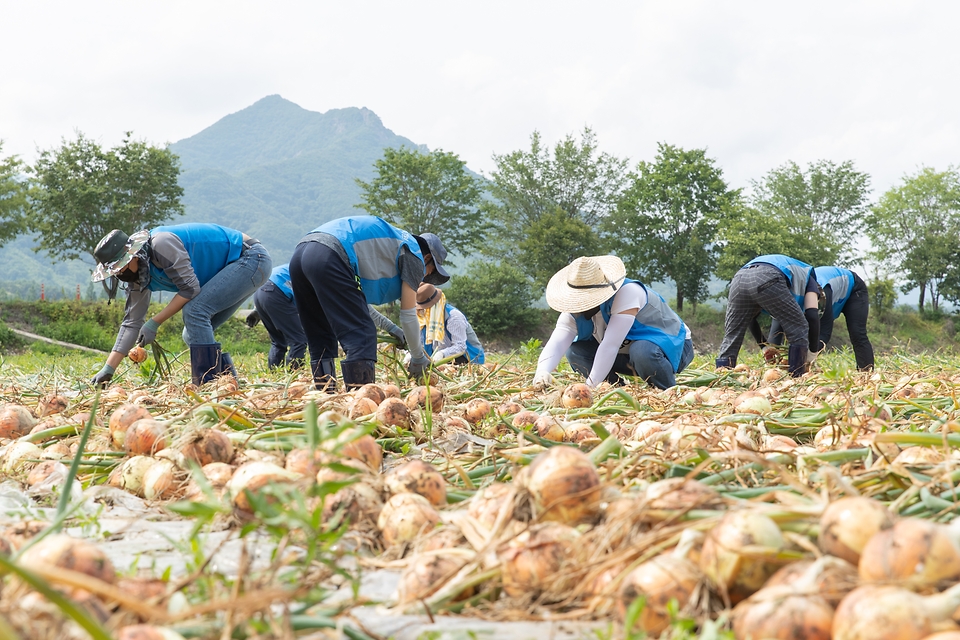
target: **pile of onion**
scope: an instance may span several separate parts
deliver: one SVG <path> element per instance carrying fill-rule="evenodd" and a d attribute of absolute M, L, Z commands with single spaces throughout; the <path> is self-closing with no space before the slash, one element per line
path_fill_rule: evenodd
<path fill-rule="evenodd" d="M 960 577 L 960 550 L 955 533 L 950 527 L 918 518 L 902 518 L 890 528 L 880 531 L 870 539 L 862 551 L 859 562 L 859 575 L 864 582 L 893 582 L 914 588 L 921 588 L 956 582 Z"/>
<path fill-rule="evenodd" d="M 835 613 L 832 629 L 832 640 L 918 640 L 926 638 L 941 626 L 950 626 L 950 617 L 960 605 L 960 585 L 956 585 L 944 592 L 928 596 L 923 596 L 899 587 L 866 585 L 855 589 L 842 600 Z"/>
<path fill-rule="evenodd" d="M 377 520 L 377 524 L 387 545 L 413 541 L 418 535 L 435 527 L 440 521 L 439 514 L 430 502 L 421 495 L 413 493 L 398 493 L 390 498 L 381 510 Z"/>
<path fill-rule="evenodd" d="M 825 509 L 820 519 L 820 531 L 818 539 L 819 546 L 824 552 L 843 559 L 855 565 L 859 563 L 861 554 L 868 541 L 877 533 L 893 526 L 893 515 L 881 502 L 866 497 L 849 496 L 836 500 Z"/>
<path fill-rule="evenodd" d="M 384 477 L 385 483 L 391 494 L 410 493 L 418 494 L 424 497 L 434 506 L 441 506 L 447 504 L 446 493 L 446 482 L 443 476 L 430 464 L 418 459 L 413 459 L 393 469 Z"/>
<path fill-rule="evenodd" d="M 539 520 L 576 524 L 592 520 L 598 515 L 601 493 L 600 478 L 594 465 L 584 453 L 570 446 L 554 446 L 546 452 L 539 454 L 530 465 L 525 476 L 525 485 L 533 499 Z"/>
<path fill-rule="evenodd" d="M 726 513 L 714 528 L 708 532 L 701 553 L 699 563 L 701 569 L 719 590 L 727 595 L 731 603 L 736 603 L 760 589 L 777 568 L 772 558 L 784 547 L 784 537 L 775 522 L 763 514 L 750 510 L 739 510 Z"/>

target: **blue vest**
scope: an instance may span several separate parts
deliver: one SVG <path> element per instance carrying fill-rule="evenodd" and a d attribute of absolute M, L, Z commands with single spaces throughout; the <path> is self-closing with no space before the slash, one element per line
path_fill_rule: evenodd
<path fill-rule="evenodd" d="M 416 239 L 409 233 L 396 228 L 380 218 L 373 216 L 357 216 L 337 219 L 315 228 L 311 233 L 323 232 L 336 237 L 342 245 L 368 303 L 378 305 L 394 301 L 400 298 L 402 281 L 400 276 L 399 259 L 402 247 L 406 246 L 416 257 L 423 261 L 423 257 Z"/>
<path fill-rule="evenodd" d="M 796 259 L 780 254 L 771 254 L 757 257 L 747 263 L 744 267 L 757 263 L 769 264 L 778 268 L 787 278 L 789 287 L 801 308 L 803 308 L 807 283 L 813 267 Z"/>
<path fill-rule="evenodd" d="M 273 282 L 276 286 L 288 299 L 293 300 L 294 296 L 291 284 L 291 279 L 289 269 L 289 263 L 273 268 L 269 280 Z"/>
<path fill-rule="evenodd" d="M 151 235 L 161 232 L 171 232 L 181 240 L 190 259 L 191 265 L 202 287 L 227 265 L 237 260 L 243 249 L 243 237 L 241 232 L 215 224 L 193 223 L 156 227 L 151 231 Z M 151 260 L 150 269 L 151 278 L 148 287 L 151 291 L 162 291 L 177 292 L 178 288 L 162 269 L 157 268 Z"/>
<path fill-rule="evenodd" d="M 854 275 L 852 271 L 833 266 L 828 266 L 824 267 L 816 267 L 816 278 L 821 287 L 824 288 L 829 285 L 832 291 L 832 311 L 834 319 L 838 318 L 843 307 L 851 296 L 854 285 Z"/>
<path fill-rule="evenodd" d="M 467 340 L 466 344 L 467 348 L 466 355 L 470 363 L 483 364 L 485 361 L 485 355 L 482 346 L 476 338 L 476 334 L 468 324 Z M 421 343 L 427 355 L 433 356 L 433 343 L 426 343 L 426 326 L 421 327 Z M 457 309 L 452 305 L 448 303 L 445 306 L 445 314 L 448 319 L 451 312 Z M 445 323 L 445 333 L 448 340 L 451 340 L 451 334 Z"/>
<path fill-rule="evenodd" d="M 647 304 L 639 311 L 632 327 L 625 338 L 630 341 L 647 340 L 659 346 L 672 364 L 675 373 L 678 369 L 686 337 L 686 328 L 679 316 L 672 310 L 658 293 L 648 288 L 639 281 L 625 278 L 622 286 L 631 283 L 636 283 L 643 287 L 647 295 Z M 594 326 L 592 319 L 587 319 L 574 314 L 578 333 L 576 341 L 592 339 Z M 600 312 L 605 322 L 609 323 L 615 295 L 601 305 Z"/>

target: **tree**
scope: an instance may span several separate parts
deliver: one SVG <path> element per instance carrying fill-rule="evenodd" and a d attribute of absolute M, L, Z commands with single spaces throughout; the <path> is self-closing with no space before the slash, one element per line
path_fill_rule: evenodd
<path fill-rule="evenodd" d="M 739 198 L 739 190 L 729 189 L 714 161 L 708 158 L 704 149 L 686 150 L 660 142 L 654 163 L 641 161 L 631 176 L 632 184 L 625 192 L 616 210 L 607 220 L 606 229 L 616 253 L 623 259 L 629 273 L 635 273 L 649 281 L 671 279 L 676 285 L 677 309 L 682 311 L 685 298 L 695 305 L 708 296 L 707 283 L 715 267 L 718 250 L 715 241 L 719 224 L 730 214 Z"/>
<path fill-rule="evenodd" d="M 482 196 L 483 182 L 467 172 L 465 163 L 455 154 L 438 150 L 430 153 L 423 153 L 419 150 L 402 147 L 385 149 L 383 158 L 375 162 L 377 176 L 370 182 L 355 180 L 361 189 L 362 203 L 356 206 L 372 215 L 376 215 L 414 234 L 432 232 L 440 236 L 446 248 L 465 255 L 482 246 L 485 234 L 485 224 L 478 208 Z"/>
<path fill-rule="evenodd" d="M 173 152 L 131 139 L 132 133 L 127 131 L 120 146 L 104 151 L 98 144 L 78 133 L 76 141 L 63 140 L 61 148 L 42 151 L 33 169 L 37 182 L 35 207 L 27 217 L 27 229 L 38 234 L 39 243 L 35 250 L 43 250 L 53 258 L 68 260 L 87 255 L 92 257 L 97 244 L 111 229 L 120 229 L 128 233 L 154 226 L 184 212 L 180 199 L 184 192 L 178 184 L 179 160 Z M 111 278 L 103 284 L 111 300 L 115 296 L 117 282 Z"/>
<path fill-rule="evenodd" d="M 29 183 L 25 178 L 25 166 L 15 155 L 7 158 L 0 157 L 0 246 L 24 232 L 24 219 L 29 209 Z M 2 141 L 0 141 L 0 151 L 2 151 Z"/>
<path fill-rule="evenodd" d="M 905 280 L 901 288 L 905 292 L 915 287 L 920 288 L 919 307 L 922 312 L 928 292 L 934 310 L 938 310 L 942 284 L 948 285 L 957 278 L 957 238 L 960 233 L 960 174 L 954 169 L 938 172 L 931 168 L 922 168 L 916 175 L 904 177 L 902 184 L 886 191 L 866 218 L 866 232 L 876 248 L 876 259 Z"/>
<path fill-rule="evenodd" d="M 744 264 L 759 255 L 782 253 L 813 265 L 849 265 L 855 261 L 855 239 L 860 233 L 861 223 L 868 208 L 869 176 L 856 170 L 851 160 L 838 164 L 825 160 L 809 163 L 805 171 L 792 161 L 771 171 L 759 181 L 751 181 L 751 192 L 747 203 L 751 209 L 745 209 L 720 230 L 723 252 L 718 264 L 717 274 L 728 279 Z"/>
<path fill-rule="evenodd" d="M 554 257 L 550 243 L 556 236 L 544 237 L 545 219 L 559 224 L 562 218 L 577 224 L 584 235 L 581 246 L 596 252 L 601 245 L 597 234 L 600 222 L 615 209 L 627 180 L 626 161 L 598 151 L 595 135 L 589 128 L 584 128 L 579 141 L 569 135 L 550 150 L 543 145 L 538 131 L 531 134 L 529 151 L 520 150 L 508 154 L 492 156 L 496 164 L 488 189 L 494 200 L 484 205 L 493 224 L 497 241 L 488 245 L 487 252 L 495 257 L 524 266 L 539 274 L 538 283 L 543 281 L 542 275 L 553 268 Z M 535 254 L 549 259 L 544 262 L 536 262 L 530 257 Z M 563 266 L 576 255 L 565 256 Z"/>
<path fill-rule="evenodd" d="M 535 286 L 542 289 L 556 272 L 580 256 L 598 254 L 601 250 L 601 243 L 599 235 L 583 221 L 569 216 L 558 207 L 551 211 L 544 213 L 527 227 L 526 232 L 516 245 L 519 250 L 518 262 L 532 278 Z"/>

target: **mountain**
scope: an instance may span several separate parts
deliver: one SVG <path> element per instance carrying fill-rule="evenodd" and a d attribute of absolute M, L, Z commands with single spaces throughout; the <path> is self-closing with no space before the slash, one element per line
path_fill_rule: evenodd
<path fill-rule="evenodd" d="M 427 149 L 387 129 L 377 115 L 367 108 L 334 109 L 323 113 L 310 111 L 273 94 L 238 112 L 226 116 L 195 135 L 170 145 L 170 149 L 180 157 L 185 215 L 169 222 L 211 222 L 237 228 L 262 240 L 277 265 L 287 261 L 300 237 L 315 227 L 336 217 L 364 213 L 354 207 L 361 199 L 354 179 L 370 180 L 374 174 L 373 167 L 385 148 L 404 146 Z M 26 237 L 0 248 L 0 300 L 6 295 L 32 297 L 42 281 L 50 291 L 74 294 L 79 283 L 86 298 L 91 266 L 80 261 L 55 263 L 30 250 L 34 243 Z"/>

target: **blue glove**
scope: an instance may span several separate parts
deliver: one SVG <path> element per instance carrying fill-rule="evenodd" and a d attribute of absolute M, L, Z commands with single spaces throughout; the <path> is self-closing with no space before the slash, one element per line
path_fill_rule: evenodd
<path fill-rule="evenodd" d="M 105 364 L 101 370 L 93 377 L 92 384 L 102 386 L 100 387 L 105 387 L 108 382 L 112 379 L 112 376 L 115 371 L 114 367 L 107 364 Z"/>
<path fill-rule="evenodd" d="M 408 371 L 410 378 L 419 379 L 424 377 L 428 371 L 431 365 L 431 360 L 425 357 L 421 359 L 412 360 L 408 366 Z"/>
<path fill-rule="evenodd" d="M 407 349 L 407 345 L 405 337 L 403 330 L 400 327 L 396 326 L 388 332 L 389 334 L 394 337 L 399 341 L 397 348 L 400 349 Z"/>
<path fill-rule="evenodd" d="M 144 324 L 140 330 L 137 341 L 137 344 L 144 346 L 151 344 L 155 341 L 159 324 L 152 319 L 148 319 Z"/>

